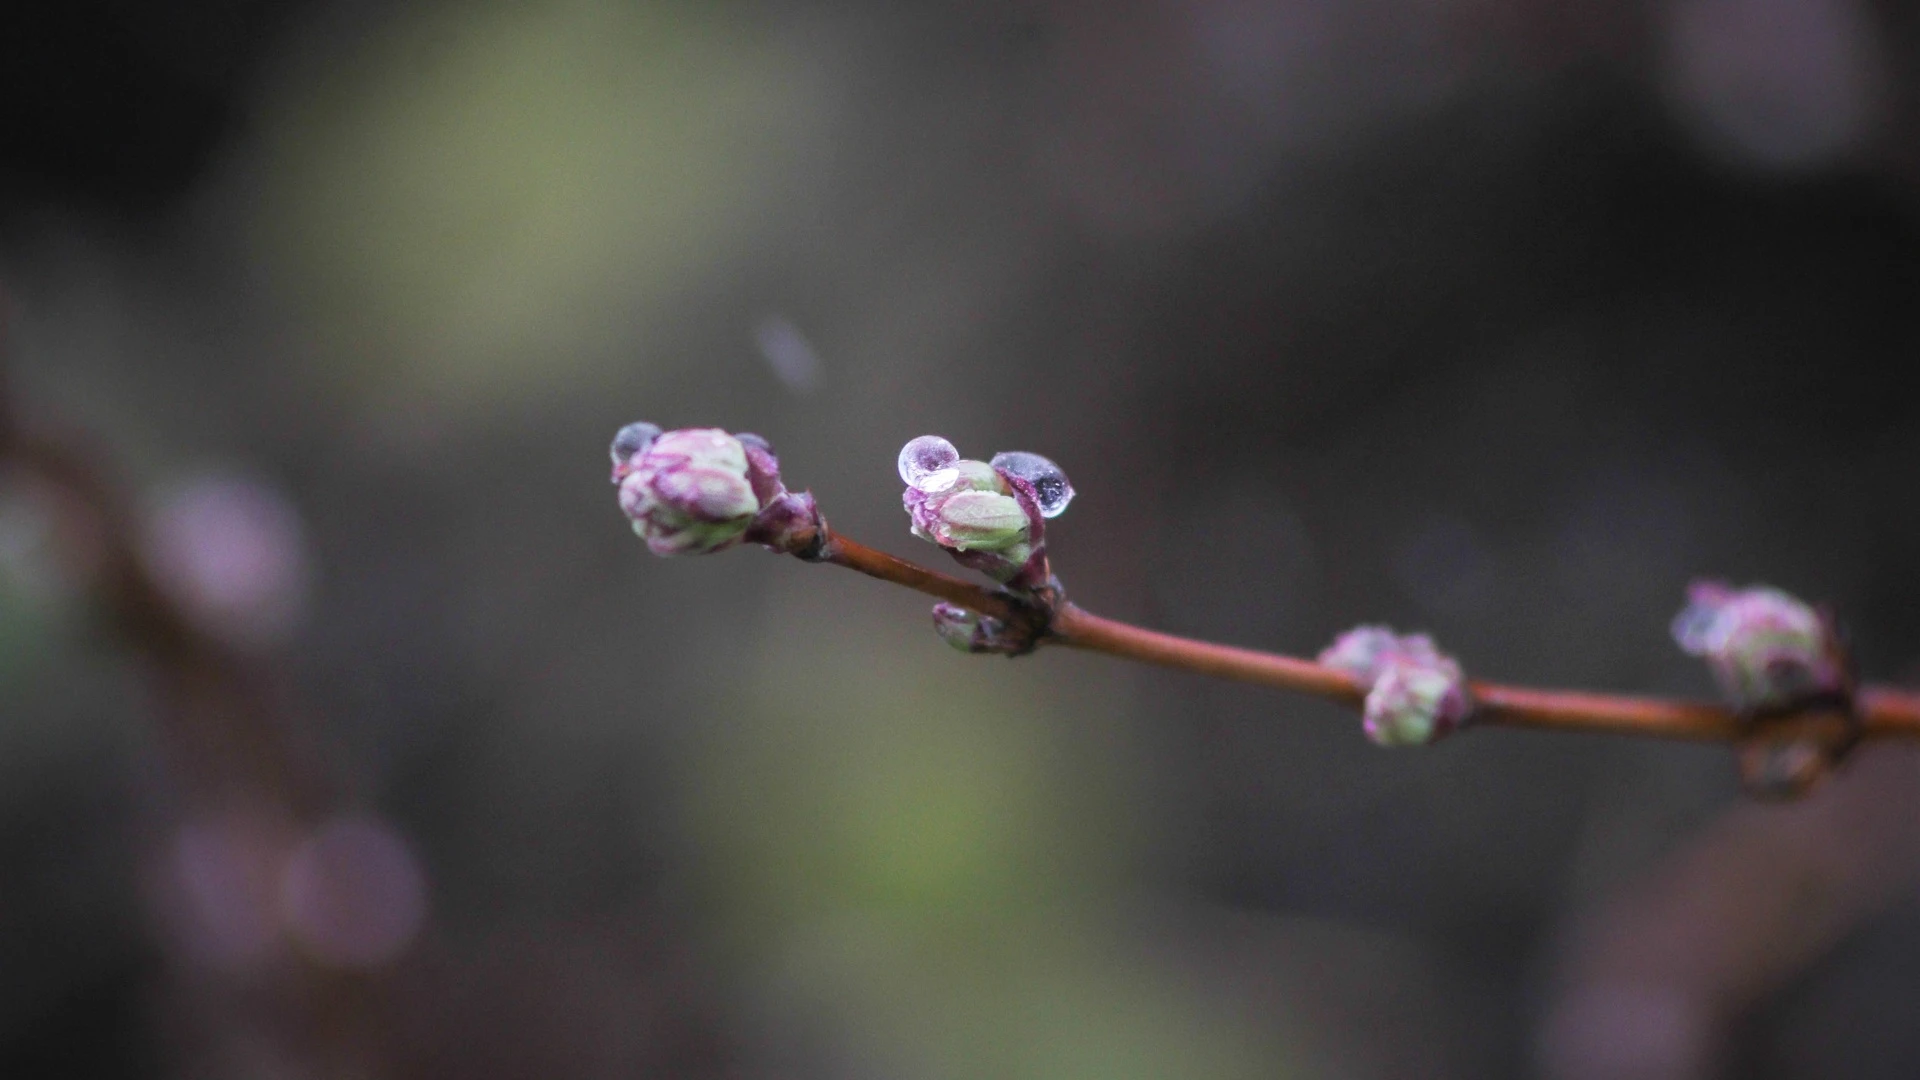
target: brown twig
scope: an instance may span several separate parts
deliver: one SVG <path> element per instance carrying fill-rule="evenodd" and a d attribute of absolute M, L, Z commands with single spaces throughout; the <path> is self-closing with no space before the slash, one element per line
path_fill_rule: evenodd
<path fill-rule="evenodd" d="M 1031 606 L 1012 594 L 987 588 L 907 561 L 869 547 L 829 529 L 819 560 L 852 569 L 871 577 L 903 586 L 958 605 L 974 612 L 1011 622 L 1036 617 L 1038 613 Z"/>
<path fill-rule="evenodd" d="M 1345 673 L 1310 660 L 1170 635 L 1099 616 L 1064 601 L 1051 611 L 1018 594 L 988 588 L 885 554 L 830 530 L 823 559 L 1001 620 L 1038 627 L 1040 641 L 1202 674 L 1310 694 L 1357 707 L 1365 696 L 1359 684 Z M 1635 696 L 1510 686 L 1488 682 L 1473 682 L 1473 724 L 1700 741 L 1737 742 L 1751 734 L 1751 719 L 1721 705 Z M 1870 686 L 1859 690 L 1856 699 L 1860 738 L 1920 738 L 1920 695 L 1891 688 Z M 1853 723 L 1854 719 L 1828 711 L 1814 711 L 1769 719 L 1774 726 L 1797 727 L 1824 742 L 1842 737 L 1825 729 Z"/>
<path fill-rule="evenodd" d="M 78 558 L 90 598 L 106 629 L 146 663 L 153 683 L 160 742 L 190 812 L 220 815 L 237 811 L 305 828 L 337 810 L 342 798 L 314 744 L 293 720 L 290 697 L 271 666 L 204 631 L 154 574 L 143 554 L 136 503 L 86 437 L 28 422 L 12 395 L 8 298 L 0 289 L 0 463 L 56 492 L 67 532 L 88 538 Z M 297 954 L 280 982 L 225 986 L 234 1001 L 264 1008 L 244 1011 L 266 1025 L 244 1037 L 267 1036 L 303 1057 L 346 1075 L 379 1075 L 378 1054 L 368 1046 L 375 1035 L 373 982 L 364 974 L 327 969 Z"/>

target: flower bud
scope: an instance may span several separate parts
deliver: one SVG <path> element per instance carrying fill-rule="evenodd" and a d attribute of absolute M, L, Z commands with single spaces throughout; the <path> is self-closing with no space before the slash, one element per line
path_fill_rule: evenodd
<path fill-rule="evenodd" d="M 1424 634 L 1400 635 L 1383 626 L 1365 626 L 1346 632 L 1320 654 L 1319 662 L 1353 676 L 1367 691 L 1363 714 L 1363 729 L 1370 740 L 1384 747 L 1424 745 L 1435 741 L 1463 725 L 1473 709 L 1464 674 L 1456 660 L 1439 651 L 1431 639 Z"/>
<path fill-rule="evenodd" d="M 904 492 L 903 503 L 909 514 L 914 535 L 958 552 L 978 551 L 1001 552 L 1024 544 L 1030 536 L 1031 517 L 1006 480 L 991 466 L 979 461 L 957 460 L 944 467 L 920 473 Z"/>
<path fill-rule="evenodd" d="M 709 553 L 733 545 L 747 532 L 763 505 L 754 480 L 765 482 L 764 469 L 749 466 L 749 447 L 730 433 L 717 429 L 683 429 L 658 435 L 615 467 L 620 505 L 652 552 L 661 555 Z M 622 438 L 650 425 L 630 425 L 615 439 L 614 454 L 621 452 Z M 771 483 L 779 484 L 776 471 Z"/>
<path fill-rule="evenodd" d="M 991 463 L 961 458 L 950 442 L 937 436 L 923 436 L 908 442 L 899 455 L 898 468 L 906 487 L 902 497 L 914 535 L 946 548 L 956 561 L 1019 589 L 1042 588 L 1050 578 L 1044 547 L 1044 520 L 1062 512 L 1074 493 L 1063 472 L 1047 458 L 1021 451 L 998 454 Z"/>
<path fill-rule="evenodd" d="M 1318 662 L 1326 666 L 1336 668 L 1353 676 L 1364 685 L 1371 685 L 1387 657 L 1400 651 L 1402 639 L 1389 628 L 1382 626 L 1360 626 L 1341 634 L 1336 641 L 1319 655 Z"/>
<path fill-rule="evenodd" d="M 1844 655 L 1831 621 L 1805 603 L 1778 589 L 1760 586 L 1737 590 L 1721 582 L 1701 581 L 1689 586 L 1689 606 L 1677 616 L 1671 628 L 1676 641 L 1685 652 L 1705 659 L 1726 696 L 1741 709 L 1779 708 L 1825 695 L 1844 694 L 1850 688 Z"/>
<path fill-rule="evenodd" d="M 1815 741 L 1803 739 L 1775 739 L 1763 733 L 1740 743 L 1736 751 L 1736 761 L 1743 789 L 1756 798 L 1782 801 L 1800 798 L 1810 793 L 1832 774 L 1838 755 Z"/>
<path fill-rule="evenodd" d="M 1008 632 L 1007 624 L 1003 620 L 979 614 L 953 604 L 942 602 L 932 608 L 932 617 L 936 631 L 950 646 L 962 652 L 973 654 L 994 653 L 1011 656 L 1031 651 L 1032 641 L 1016 641 Z"/>
<path fill-rule="evenodd" d="M 1452 730 L 1466 715 L 1464 685 L 1457 671 L 1408 663 L 1391 663 L 1381 672 L 1364 702 L 1363 729 L 1370 740 L 1384 747 L 1425 745 Z"/>

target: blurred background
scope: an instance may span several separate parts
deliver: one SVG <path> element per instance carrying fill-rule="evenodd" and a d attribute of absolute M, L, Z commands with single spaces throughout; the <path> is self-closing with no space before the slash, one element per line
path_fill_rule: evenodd
<path fill-rule="evenodd" d="M 1843 611 L 1871 677 L 1920 675 L 1920 398 L 1920 18 L 1876 0 L 1038 0 L 847 2 L 73 0 L 14 13 L 0 37 L 0 281 L 11 300 L 11 399 L 21 419 L 81 429 L 141 512 L 130 539 L 191 623 L 279 686 L 270 709 L 193 696 L 127 649 L 94 598 L 101 540 L 68 527 L 63 493 L 13 467 L 0 472 L 0 1076 L 23 1077 L 1301 1078 L 1911 1077 L 1920 1073 L 1920 758 L 1875 746 L 1813 801 L 1785 809 L 1743 803 L 1724 749 L 1491 731 L 1418 753 L 1376 750 L 1341 709 L 1089 656 L 961 657 L 929 632 L 924 599 L 847 574 L 745 551 L 669 562 L 648 558 L 613 505 L 604 445 L 630 419 L 763 432 L 840 529 L 902 555 L 938 555 L 908 538 L 892 458 L 908 437 L 937 431 L 973 457 L 1021 447 L 1059 460 L 1082 494 L 1051 530 L 1056 570 L 1085 607 L 1178 632 L 1309 654 L 1360 620 L 1432 631 L 1479 674 L 1515 681 L 1706 696 L 1710 684 L 1665 635 L 1693 575 L 1775 583 Z M 221 738 L 278 745 L 317 778 L 297 794 L 221 755 Z"/>

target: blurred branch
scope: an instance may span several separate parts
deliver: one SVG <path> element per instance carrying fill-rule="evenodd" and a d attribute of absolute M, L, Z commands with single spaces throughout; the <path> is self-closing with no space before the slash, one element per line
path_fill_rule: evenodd
<path fill-rule="evenodd" d="M 0 291 L 0 464 L 41 483 L 52 495 L 65 541 L 62 546 L 108 630 L 148 664 L 156 692 L 159 735 L 173 778 L 184 787 L 186 810 L 214 821 L 255 823 L 285 845 L 264 855 L 269 873 L 338 806 L 341 798 L 318 754 L 292 721 L 288 696 L 267 664 L 206 632 L 154 574 L 143 549 L 141 515 L 87 437 L 28 421 L 14 395 L 9 298 Z M 230 999 L 219 1013 L 235 1026 L 205 1051 L 217 1057 L 262 1039 L 293 1059 L 329 1074 L 379 1076 L 371 1056 L 373 985 L 362 975 L 329 967 L 295 950 L 268 985 L 232 979 L 218 989 Z M 221 857 L 247 858 L 232 850 Z"/>
<path fill-rule="evenodd" d="M 1546 1014 L 1540 1048 L 1542 1070 L 1555 1080 L 1589 1080 L 1625 1076 L 1687 1080 L 1716 1074 L 1714 1058 L 1733 1021 L 1816 963 L 1853 929 L 1911 892 L 1920 848 L 1920 772 L 1913 748 L 1885 746 L 1868 753 L 1820 800 L 1790 807 L 1743 806 L 1732 809 L 1658 862 L 1641 880 L 1604 897 L 1571 925 L 1555 1002 Z"/>
<path fill-rule="evenodd" d="M 114 632 L 153 665 L 161 688 L 162 716 L 178 774 L 216 788 L 241 788 L 251 797 L 281 802 L 300 817 L 314 817 L 334 800 L 313 753 L 296 746 L 290 727 L 279 717 L 286 710 L 271 675 L 257 662 L 201 630 L 154 576 L 140 548 L 138 514 L 83 437 L 26 423 L 12 397 L 6 303 L 0 295 L 0 459 L 58 491 L 70 533 L 87 537 L 98 548 L 84 570 L 95 602 Z"/>

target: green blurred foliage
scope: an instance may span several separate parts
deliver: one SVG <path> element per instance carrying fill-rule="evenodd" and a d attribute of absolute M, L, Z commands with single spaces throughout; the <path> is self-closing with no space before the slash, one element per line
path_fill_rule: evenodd
<path fill-rule="evenodd" d="M 560 384 L 594 366 L 633 362 L 621 347 L 636 324 L 693 291 L 762 232 L 794 157 L 821 119 L 819 82 L 771 28 L 734 22 L 710 5 L 640 5 L 614 0 L 546 0 L 411 8 L 343 57 L 324 46 L 282 84 L 267 114 L 251 231 L 259 253 L 323 347 L 335 376 L 359 377 L 400 398 L 449 396 L 484 403 Z"/>
<path fill-rule="evenodd" d="M 1074 726 L 1060 693 L 1030 671 L 951 654 L 927 634 L 905 637 L 876 631 L 825 636 L 785 635 L 741 686 L 725 718 L 703 734 L 684 800 L 712 876 L 710 912 L 748 977 L 774 978 L 787 1002 L 826 1013 L 846 1045 L 886 1063 L 890 1074 L 1105 1079 L 1281 1076 L 1271 1035 L 1221 1009 L 1198 980 L 1153 956 L 1129 929 L 1124 898 L 1150 837 L 1123 797 L 1138 763 L 1095 736 L 1126 730 L 1126 717 L 1107 713 L 1096 728 Z M 1099 697 L 1100 689 L 1075 687 L 1079 698 Z"/>

